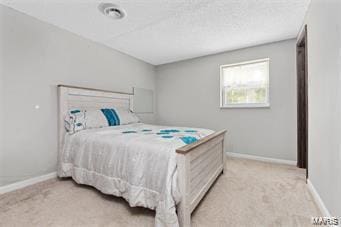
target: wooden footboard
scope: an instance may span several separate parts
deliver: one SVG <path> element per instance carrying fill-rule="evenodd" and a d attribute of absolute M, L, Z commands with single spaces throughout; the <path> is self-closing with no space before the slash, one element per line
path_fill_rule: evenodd
<path fill-rule="evenodd" d="M 224 147 L 224 136 L 227 130 L 223 130 L 212 134 L 194 143 L 187 145 L 176 150 L 177 156 L 178 177 L 180 190 L 182 198 L 177 208 L 178 217 L 181 227 L 190 227 L 191 223 L 191 214 L 219 175 L 223 172 L 225 160 Z"/>

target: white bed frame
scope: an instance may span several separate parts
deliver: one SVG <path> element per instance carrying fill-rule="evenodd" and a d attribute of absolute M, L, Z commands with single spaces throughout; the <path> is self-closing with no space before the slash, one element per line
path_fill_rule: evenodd
<path fill-rule="evenodd" d="M 224 136 L 227 130 L 223 130 L 212 134 L 197 141 L 197 142 L 184 146 L 176 150 L 177 156 L 177 166 L 179 187 L 181 194 L 181 202 L 177 205 L 177 210 L 180 226 L 185 227 L 190 227 L 191 223 L 191 214 L 217 178 L 224 170 L 225 163 L 224 144 Z M 59 109 L 59 149 L 63 148 L 63 140 L 66 132 L 64 126 L 64 118 L 67 111 L 74 108 L 83 109 L 94 109 L 114 107 L 132 108 L 133 94 L 129 93 L 114 92 L 104 90 L 87 88 L 64 85 L 58 85 Z"/>

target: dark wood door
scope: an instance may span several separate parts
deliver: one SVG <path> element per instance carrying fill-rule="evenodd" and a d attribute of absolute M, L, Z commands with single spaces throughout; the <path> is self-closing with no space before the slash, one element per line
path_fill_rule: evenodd
<path fill-rule="evenodd" d="M 304 30 L 298 40 L 297 45 L 297 153 L 297 166 L 301 168 L 307 168 L 307 178 L 308 176 L 308 83 L 307 60 L 307 27 L 305 26 Z"/>

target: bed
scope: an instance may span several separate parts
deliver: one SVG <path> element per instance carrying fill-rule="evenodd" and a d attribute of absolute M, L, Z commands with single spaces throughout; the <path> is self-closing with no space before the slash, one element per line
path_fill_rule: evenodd
<path fill-rule="evenodd" d="M 155 226 L 180 226 L 189 227 L 191 223 L 191 214 L 217 178 L 224 170 L 225 157 L 224 152 L 224 140 L 225 130 L 215 132 L 206 129 L 160 126 L 138 123 L 102 128 L 86 129 L 71 135 L 65 131 L 64 118 L 71 109 L 81 109 L 118 108 L 131 109 L 133 102 L 133 94 L 63 85 L 58 85 L 59 109 L 59 138 L 58 177 L 71 177 L 78 183 L 92 186 L 104 193 L 122 197 L 126 199 L 131 206 L 139 206 L 148 208 L 156 211 Z"/>

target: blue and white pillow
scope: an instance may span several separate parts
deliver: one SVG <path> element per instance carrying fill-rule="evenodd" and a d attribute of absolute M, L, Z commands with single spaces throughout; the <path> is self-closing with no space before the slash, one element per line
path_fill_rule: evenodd
<path fill-rule="evenodd" d="M 70 110 L 67 115 L 65 119 L 65 127 L 67 131 L 71 134 L 73 134 L 77 132 L 85 129 L 100 128 L 135 123 L 139 122 L 138 117 L 128 109 L 119 109 L 121 108 L 114 109 L 110 109 L 88 110 Z"/>

